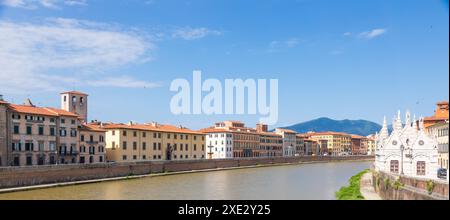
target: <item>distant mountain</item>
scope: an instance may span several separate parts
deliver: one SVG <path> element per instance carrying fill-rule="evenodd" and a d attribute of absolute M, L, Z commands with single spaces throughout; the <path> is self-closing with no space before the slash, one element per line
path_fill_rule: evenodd
<path fill-rule="evenodd" d="M 374 134 L 381 130 L 381 125 L 370 121 L 364 120 L 334 120 L 326 117 L 322 117 L 317 119 L 297 124 L 283 128 L 293 130 L 299 133 L 305 133 L 309 131 L 320 132 L 329 131 L 342 132 L 364 136 L 371 135 L 369 134 Z"/>

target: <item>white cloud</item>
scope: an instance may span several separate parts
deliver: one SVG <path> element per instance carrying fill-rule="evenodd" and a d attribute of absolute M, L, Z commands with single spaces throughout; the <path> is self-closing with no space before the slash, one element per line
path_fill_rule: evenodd
<path fill-rule="evenodd" d="M 283 49 L 292 48 L 296 47 L 300 42 L 297 38 L 290 38 L 290 39 L 282 41 L 275 40 L 270 42 L 269 45 L 268 52 L 275 52 Z"/>
<path fill-rule="evenodd" d="M 215 36 L 223 34 L 222 33 L 222 32 L 215 30 L 210 30 L 206 28 L 202 27 L 203 28 L 199 28 L 183 27 L 185 28 L 180 28 L 174 31 L 172 35 L 173 38 L 181 38 L 185 40 L 193 40 L 203 38 L 209 35 L 215 35 Z"/>
<path fill-rule="evenodd" d="M 87 0 L 0 0 L 0 5 L 4 5 L 10 7 L 22 8 L 27 9 L 36 9 L 40 7 L 55 9 L 59 9 L 62 5 L 75 6 L 83 6 L 87 5 Z"/>
<path fill-rule="evenodd" d="M 151 54 L 156 46 L 150 42 L 146 36 L 100 23 L 71 19 L 58 18 L 38 23 L 17 23 L 9 21 L 0 21 L 0 68 L 0 86 L 1 92 L 21 93 L 30 91 L 59 90 L 74 84 L 83 85 L 89 85 L 86 80 L 101 77 L 96 73 L 133 63 L 145 62 L 151 59 Z M 134 86 L 139 84 L 132 81 L 131 76 L 126 80 Z M 151 84 L 140 82 L 147 86 Z"/>
<path fill-rule="evenodd" d="M 363 32 L 359 34 L 359 36 L 367 39 L 371 39 L 382 35 L 386 33 L 387 30 L 385 29 L 374 29 L 372 30 Z"/>
<path fill-rule="evenodd" d="M 117 77 L 108 77 L 100 80 L 96 80 L 87 82 L 89 86 L 100 87 L 113 87 L 132 88 L 154 88 L 162 86 L 158 83 L 147 82 L 145 81 L 135 79 L 129 76 L 119 76 Z"/>
<path fill-rule="evenodd" d="M 345 36 L 351 36 L 353 34 L 350 32 L 346 32 L 342 35 Z"/>

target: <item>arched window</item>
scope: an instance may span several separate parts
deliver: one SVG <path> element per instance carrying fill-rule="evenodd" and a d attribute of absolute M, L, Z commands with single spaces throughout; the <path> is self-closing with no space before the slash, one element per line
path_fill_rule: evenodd
<path fill-rule="evenodd" d="M 417 175 L 421 175 L 421 176 L 425 175 L 426 167 L 425 161 L 418 161 L 417 164 Z"/>
<path fill-rule="evenodd" d="M 399 171 L 399 161 L 397 160 L 391 160 L 390 163 L 390 172 L 393 173 L 398 173 Z"/>

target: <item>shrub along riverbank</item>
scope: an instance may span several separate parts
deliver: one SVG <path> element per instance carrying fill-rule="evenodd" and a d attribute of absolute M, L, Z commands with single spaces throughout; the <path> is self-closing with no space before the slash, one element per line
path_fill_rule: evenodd
<path fill-rule="evenodd" d="M 341 200 L 364 200 L 364 198 L 361 193 L 360 190 L 360 180 L 362 176 L 371 170 L 367 169 L 351 177 L 349 181 L 349 186 L 347 186 L 341 187 L 341 189 L 335 193 L 336 199 Z"/>

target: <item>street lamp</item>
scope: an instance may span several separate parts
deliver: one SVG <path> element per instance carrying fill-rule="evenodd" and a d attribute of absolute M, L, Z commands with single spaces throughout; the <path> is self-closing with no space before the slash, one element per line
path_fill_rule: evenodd
<path fill-rule="evenodd" d="M 401 165 L 401 170 L 400 174 L 403 175 L 404 175 L 403 168 L 403 157 L 404 145 L 402 145 L 400 146 L 401 154 L 401 163 L 400 161 Z"/>

